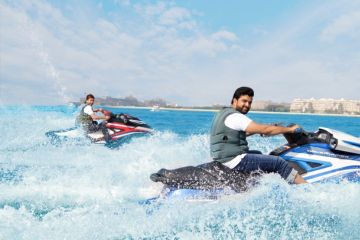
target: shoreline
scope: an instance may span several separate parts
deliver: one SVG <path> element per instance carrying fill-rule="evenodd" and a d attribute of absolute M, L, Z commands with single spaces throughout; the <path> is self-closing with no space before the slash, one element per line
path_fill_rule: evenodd
<path fill-rule="evenodd" d="M 219 111 L 215 109 L 210 109 L 192 108 L 174 108 L 160 107 L 155 110 L 154 111 L 154 112 L 170 110 L 168 111 L 188 111 L 205 112 L 215 112 Z M 128 106 L 113 106 L 103 105 L 102 108 L 116 108 L 133 109 L 146 109 L 150 110 L 154 108 L 152 107 L 146 107 Z"/>
<path fill-rule="evenodd" d="M 255 114 L 269 114 L 290 115 L 298 115 L 319 116 L 324 116 L 345 117 L 350 117 L 359 118 L 360 114 L 356 115 L 346 114 L 337 114 L 315 113 L 309 113 L 287 112 L 279 112 L 257 111 L 251 111 L 248 113 Z M 202 112 L 215 112 L 219 111 L 219 109 L 215 109 L 193 108 L 173 108 L 161 107 L 153 111 L 155 112 L 164 111 L 183 111 Z M 149 107 L 127 106 L 122 106 L 100 105 L 96 105 L 97 108 L 105 108 L 126 109 L 140 109 L 149 110 L 149 111 L 154 108 L 153 107 Z M 57 106 L 72 106 L 74 105 L 30 105 L 32 106 L 52 107 Z M 2 107 L 17 106 L 15 105 L 2 105 Z"/>
<path fill-rule="evenodd" d="M 294 115 L 307 115 L 322 116 L 326 116 L 347 117 L 360 117 L 360 115 L 340 114 L 336 114 L 316 113 L 308 113 L 288 112 L 278 112 L 258 111 L 251 111 L 248 113 L 261 114 L 273 114 Z M 164 111 L 168 110 L 171 111 L 184 111 L 203 112 L 216 112 L 220 110 L 212 109 L 192 108 L 173 108 L 161 107 L 157 109 L 153 112 Z M 152 107 L 147 107 L 127 106 L 113 106 L 112 106 L 105 105 L 100 107 L 104 107 L 113 108 L 136 109 L 147 109 L 151 111 Z"/>

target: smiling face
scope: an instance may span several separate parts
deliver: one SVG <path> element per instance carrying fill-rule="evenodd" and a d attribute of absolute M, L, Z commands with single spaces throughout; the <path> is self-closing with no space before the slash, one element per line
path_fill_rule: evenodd
<path fill-rule="evenodd" d="M 253 100 L 253 97 L 246 95 L 241 95 L 238 99 L 234 98 L 232 103 L 232 107 L 243 114 L 247 114 L 250 109 L 251 109 L 251 105 Z"/>
<path fill-rule="evenodd" d="M 86 103 L 87 105 L 91 105 L 91 107 L 94 103 L 94 98 L 88 97 L 90 98 L 86 99 Z"/>

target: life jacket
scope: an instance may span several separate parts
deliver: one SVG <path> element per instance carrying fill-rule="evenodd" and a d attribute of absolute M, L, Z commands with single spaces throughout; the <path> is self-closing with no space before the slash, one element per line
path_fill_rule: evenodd
<path fill-rule="evenodd" d="M 92 117 L 88 114 L 84 112 L 85 107 L 89 105 L 85 105 L 81 110 L 79 114 L 76 119 L 76 125 L 79 126 L 79 125 L 84 127 L 88 127 L 89 125 L 93 124 L 94 121 L 93 121 Z"/>
<path fill-rule="evenodd" d="M 234 113 L 240 113 L 232 108 L 224 108 L 217 113 L 214 118 L 212 124 L 210 136 L 210 145 L 211 157 L 216 161 L 223 163 L 227 162 L 231 160 L 237 156 L 249 152 L 248 143 L 246 140 L 246 132 L 234 130 L 226 126 L 224 122 L 227 116 Z"/>

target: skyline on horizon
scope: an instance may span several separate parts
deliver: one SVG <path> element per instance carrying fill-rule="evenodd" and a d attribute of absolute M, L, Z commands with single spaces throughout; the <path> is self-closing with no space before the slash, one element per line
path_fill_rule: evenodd
<path fill-rule="evenodd" d="M 170 104 L 177 104 L 174 102 L 168 102 L 168 100 L 163 98 L 159 97 L 144 99 L 139 99 L 135 96 L 133 95 L 130 95 L 126 96 L 119 97 L 105 96 L 98 96 L 94 99 L 96 103 L 96 99 L 106 100 L 108 98 L 120 100 L 121 99 L 131 98 L 135 98 L 137 100 L 142 101 L 157 100 L 161 100 L 165 101 Z M 317 98 L 311 97 L 306 99 L 302 98 L 295 98 L 291 101 L 287 102 L 287 101 L 276 102 L 271 100 L 256 100 L 255 98 L 253 102 L 264 102 L 283 103 L 290 103 L 297 100 L 331 100 L 342 101 L 340 100 L 349 101 L 359 101 L 360 103 L 360 100 L 350 99 L 346 99 L 342 98 L 338 99 L 328 98 Z M 85 97 L 85 96 L 78 98 L 79 101 L 77 102 L 81 102 L 84 101 Z M 219 105 L 217 104 L 215 103 L 215 105 Z"/>
<path fill-rule="evenodd" d="M 16 2 L 0 0 L 0 104 L 62 104 L 82 98 L 85 93 L 92 93 L 96 96 L 111 96 L 116 97 L 134 95 L 141 99 L 161 98 L 185 106 L 227 104 L 236 88 L 245 85 L 252 87 L 255 91 L 255 101 L 291 102 L 294 98 L 325 98 L 359 100 L 360 84 L 360 71 L 358 64 L 360 57 L 360 2 L 343 0 L 337 1 L 304 1 L 300 0 L 283 2 L 279 0 L 265 1 L 228 1 L 225 5 L 219 0 L 210 2 L 185 0 L 181 1 L 140 1 L 124 0 L 102 1 L 69 1 L 22 0 Z"/>

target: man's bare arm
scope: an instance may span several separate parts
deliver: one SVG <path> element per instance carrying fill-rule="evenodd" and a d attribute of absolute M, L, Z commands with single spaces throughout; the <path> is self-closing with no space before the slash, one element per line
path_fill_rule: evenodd
<path fill-rule="evenodd" d="M 296 130 L 294 129 L 300 128 L 300 126 L 296 125 L 289 127 L 277 126 L 264 124 L 260 124 L 253 121 L 249 125 L 246 129 L 247 136 L 254 134 L 272 135 L 276 135 L 286 133 L 292 133 Z"/>
<path fill-rule="evenodd" d="M 110 116 L 104 116 L 106 115 L 101 116 L 95 115 L 97 114 L 92 114 L 91 116 L 94 121 L 99 120 L 109 120 L 110 118 Z"/>

